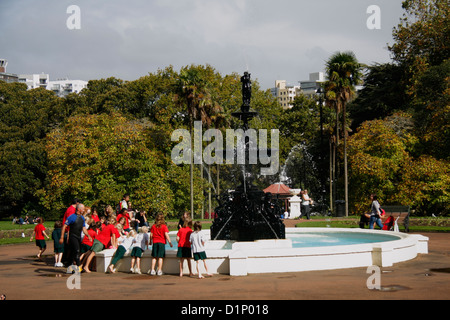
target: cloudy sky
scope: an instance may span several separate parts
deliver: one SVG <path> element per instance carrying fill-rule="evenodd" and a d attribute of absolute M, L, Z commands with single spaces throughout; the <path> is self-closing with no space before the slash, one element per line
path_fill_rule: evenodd
<path fill-rule="evenodd" d="M 176 70 L 190 64 L 210 64 L 223 75 L 235 72 L 242 73 L 248 69 L 264 89 L 272 87 L 276 79 L 283 79 L 293 84 L 307 79 L 310 72 L 323 71 L 325 60 L 336 51 L 353 51 L 360 62 L 371 64 L 391 61 L 386 44 L 392 44 L 392 28 L 398 24 L 403 13 L 400 0 L 200 0 L 0 0 L 0 57 L 9 61 L 7 72 L 20 74 L 25 73 L 49 73 L 51 80 L 63 78 L 87 80 L 104 78 L 112 76 L 127 80 L 133 80 L 172 64 Z M 370 30 L 366 23 L 371 15 L 365 11 L 371 5 L 377 5 L 381 11 L 381 29 Z M 80 7 L 80 29 L 69 29 L 66 21 L 74 16 L 66 11 L 71 4 Z"/>

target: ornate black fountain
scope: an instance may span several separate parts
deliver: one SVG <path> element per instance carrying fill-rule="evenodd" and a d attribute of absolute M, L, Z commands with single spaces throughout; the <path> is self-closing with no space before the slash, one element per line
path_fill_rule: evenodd
<path fill-rule="evenodd" d="M 215 209 L 216 217 L 211 227 L 211 240 L 218 240 L 251 241 L 265 239 L 285 239 L 285 227 L 281 219 L 280 213 L 280 208 L 276 202 L 272 202 L 272 195 L 269 193 L 265 193 L 253 185 L 247 175 L 246 164 L 244 164 L 241 180 L 241 184 L 231 193 L 225 192 L 219 200 L 219 206 Z M 250 110 L 251 92 L 251 82 L 249 73 L 245 72 L 241 78 L 242 86 L 243 103 L 240 112 L 235 112 L 231 115 L 243 122 L 243 130 L 248 131 L 248 122 L 259 113 Z M 249 142 L 247 137 L 245 143 L 245 154 L 247 160 L 249 149 Z"/>

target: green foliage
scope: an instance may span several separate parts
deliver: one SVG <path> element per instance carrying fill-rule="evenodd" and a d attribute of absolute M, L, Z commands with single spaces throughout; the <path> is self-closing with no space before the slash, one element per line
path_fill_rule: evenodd
<path fill-rule="evenodd" d="M 37 203 L 36 192 L 43 184 L 46 176 L 47 162 L 45 151 L 45 135 L 62 121 L 61 112 L 61 99 L 55 96 L 52 92 L 41 88 L 28 91 L 25 84 L 13 83 L 6 83 L 0 80 L 0 206 L 8 208 L 8 214 L 19 215 L 25 206 L 29 207 Z"/>
<path fill-rule="evenodd" d="M 409 203 L 415 207 L 417 212 L 422 215 L 448 215 L 450 212 L 450 164 L 446 161 L 438 160 L 430 156 L 423 155 L 415 160 L 411 160 L 403 166 L 401 173 L 402 180 L 398 187 L 398 192 L 396 199 L 398 203 Z"/>
<path fill-rule="evenodd" d="M 170 215 L 177 214 L 173 210 L 181 208 L 174 206 L 174 191 L 184 187 L 182 178 L 184 174 L 182 170 L 169 162 L 161 152 L 148 148 L 147 141 L 151 138 L 146 135 L 148 122 L 129 120 L 117 113 L 111 114 L 89 115 L 74 116 L 68 119 L 68 123 L 62 128 L 56 129 L 47 136 L 47 149 L 49 165 L 47 186 L 39 191 L 42 203 L 45 207 L 53 212 L 62 212 L 73 197 L 78 197 L 87 205 L 97 205 L 101 203 L 114 204 L 118 202 L 124 193 L 130 193 L 134 207 L 152 211 L 160 211 Z M 175 175 L 180 178 L 174 180 Z"/>
<path fill-rule="evenodd" d="M 363 123 L 358 132 L 349 139 L 350 193 L 353 213 L 361 213 L 368 209 L 368 196 L 372 193 L 377 193 L 383 204 L 396 204 L 409 205 L 415 208 L 419 214 L 450 214 L 449 206 L 450 196 L 449 164 L 445 161 L 440 161 L 425 155 L 415 159 L 411 151 L 418 142 L 418 140 L 405 123 L 411 123 L 412 119 L 406 114 L 398 114 L 383 120 L 374 120 Z"/>
<path fill-rule="evenodd" d="M 327 60 L 326 65 L 327 82 L 325 83 L 326 99 L 327 103 L 331 106 L 338 112 L 345 111 L 344 106 L 354 95 L 355 86 L 361 82 L 362 75 L 361 70 L 363 66 L 358 62 L 354 53 L 350 51 L 351 52 L 338 52 L 334 54 Z"/>
<path fill-rule="evenodd" d="M 401 4 L 405 11 L 400 23 L 393 31 L 393 37 L 395 42 L 389 49 L 393 56 L 393 60 L 399 64 L 404 69 L 406 82 L 405 83 L 406 93 L 415 97 L 419 79 L 430 66 L 439 65 L 450 57 L 450 18 L 449 20 L 450 7 L 447 0 L 406 0 Z"/>
<path fill-rule="evenodd" d="M 437 65 L 441 63 L 450 56 L 450 22 L 449 18 L 450 8 L 449 4 L 447 0 L 406 0 L 401 4 L 405 11 L 400 23 L 393 31 L 393 36 L 395 43 L 389 47 L 394 56 L 394 60 L 402 64 L 413 65 L 415 60 L 421 58 L 433 65 Z"/>
<path fill-rule="evenodd" d="M 283 125 L 280 128 L 280 144 L 283 144 L 282 150 L 285 152 L 281 156 L 281 160 L 285 165 L 286 174 L 290 179 L 292 188 L 307 188 L 313 192 L 318 190 L 319 182 L 317 166 L 311 154 L 311 147 L 318 141 L 319 129 L 319 107 L 316 101 L 302 95 L 295 98 L 292 108 L 285 110 L 282 115 L 280 121 Z M 285 163 L 283 159 L 286 159 Z"/>
<path fill-rule="evenodd" d="M 377 64 L 368 67 L 368 71 L 364 78 L 364 85 L 363 89 L 359 91 L 355 100 L 348 105 L 349 114 L 352 121 L 352 130 L 356 130 L 364 121 L 376 119 L 382 119 L 398 111 L 406 111 L 407 107 L 407 97 L 404 91 L 404 73 L 402 68 L 397 65 L 390 63 L 384 64 Z"/>
<path fill-rule="evenodd" d="M 440 65 L 432 67 L 419 79 L 417 90 L 417 98 L 414 102 L 414 107 L 415 111 L 414 116 L 418 133 L 422 144 L 422 152 L 433 156 L 439 159 L 443 159 L 450 160 L 450 59 Z"/>

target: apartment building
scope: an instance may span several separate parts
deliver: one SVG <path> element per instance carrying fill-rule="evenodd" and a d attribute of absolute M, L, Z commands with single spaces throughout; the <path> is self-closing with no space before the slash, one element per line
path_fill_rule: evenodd
<path fill-rule="evenodd" d="M 40 74 L 14 74 L 6 73 L 6 67 L 8 63 L 6 59 L 0 59 L 0 80 L 8 82 L 15 82 L 26 83 L 28 90 L 38 88 L 43 88 L 55 92 L 55 94 L 61 97 L 66 96 L 71 93 L 79 93 L 83 89 L 87 87 L 88 82 L 83 80 L 75 80 L 63 79 L 55 80 L 51 81 L 49 74 L 42 73 Z"/>
<path fill-rule="evenodd" d="M 54 81 L 49 81 L 49 85 L 45 88 L 52 91 L 57 95 L 61 97 L 67 96 L 68 94 L 73 93 L 80 93 L 82 89 L 86 88 L 88 83 L 87 81 L 81 80 L 76 80 L 62 79 Z"/>
<path fill-rule="evenodd" d="M 300 95 L 300 89 L 301 89 L 299 85 L 295 86 L 293 85 L 287 84 L 286 80 L 276 80 L 275 83 L 275 88 L 272 88 L 271 91 L 272 95 L 276 98 L 278 102 L 284 109 L 288 109 L 293 107 L 293 102 L 295 98 L 299 93 Z"/>
<path fill-rule="evenodd" d="M 38 88 L 42 88 L 47 89 L 50 79 L 49 74 L 42 73 L 40 74 L 19 74 L 18 78 L 18 82 L 26 84 L 29 90 L 32 89 Z"/>
<path fill-rule="evenodd" d="M 309 73 L 309 79 L 307 80 L 300 81 L 301 92 L 302 94 L 311 98 L 315 95 L 316 95 L 317 91 L 322 83 L 325 82 L 325 77 L 323 72 L 317 72 L 313 73 Z"/>
<path fill-rule="evenodd" d="M 307 80 L 299 81 L 299 85 L 291 85 L 287 84 L 286 80 L 275 80 L 275 87 L 271 89 L 272 95 L 276 98 L 278 102 L 284 109 L 288 109 L 293 107 L 293 102 L 296 96 L 302 94 L 311 98 L 318 93 L 317 91 L 322 83 L 326 80 L 323 72 L 309 73 L 309 79 Z"/>

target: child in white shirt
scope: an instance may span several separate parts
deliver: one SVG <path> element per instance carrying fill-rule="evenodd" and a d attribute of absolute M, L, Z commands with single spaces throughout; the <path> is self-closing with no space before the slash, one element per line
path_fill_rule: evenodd
<path fill-rule="evenodd" d="M 134 229 L 129 232 L 127 236 L 123 236 L 119 238 L 119 243 L 120 243 L 108 268 L 111 273 L 115 273 L 116 269 L 115 270 L 115 266 L 120 259 L 122 259 L 125 254 L 127 250 L 129 250 L 132 245 L 136 240 L 136 232 Z"/>
<path fill-rule="evenodd" d="M 207 274 L 209 276 L 213 276 L 208 271 L 206 263 L 207 258 L 204 246 L 206 242 L 206 239 L 204 235 L 201 231 L 202 227 L 200 221 L 196 221 L 193 226 L 194 230 L 190 237 L 191 247 L 196 265 L 199 278 L 204 278 L 200 272 L 199 267 L 199 260 L 202 260 Z"/>
<path fill-rule="evenodd" d="M 141 274 L 140 267 L 141 258 L 143 253 L 147 248 L 149 243 L 149 237 L 148 230 L 149 230 L 147 226 L 144 226 L 140 228 L 140 233 L 137 235 L 135 243 L 132 245 L 131 250 L 131 266 L 130 271 L 133 273 Z M 136 261 L 136 270 L 134 267 Z"/>

